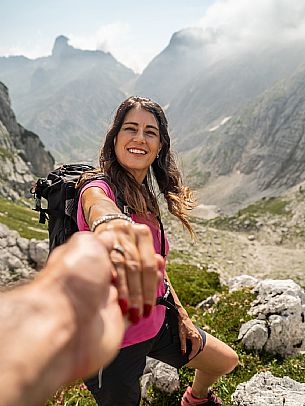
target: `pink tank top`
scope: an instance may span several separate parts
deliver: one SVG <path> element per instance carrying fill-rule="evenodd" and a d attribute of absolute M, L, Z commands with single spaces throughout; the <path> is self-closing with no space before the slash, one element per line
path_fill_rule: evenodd
<path fill-rule="evenodd" d="M 130 325 L 126 331 L 121 347 L 121 348 L 145 341 L 155 336 L 159 331 L 163 323 L 165 316 L 165 307 L 162 305 L 156 305 L 148 318 L 143 318 L 135 325 Z M 78 205 L 77 220 L 78 227 L 80 231 L 88 231 L 89 229 L 88 225 L 85 220 L 81 204 L 82 193 L 87 189 L 91 187 L 98 187 L 102 189 L 107 196 L 116 203 L 116 200 L 113 192 L 107 183 L 102 180 L 93 180 L 82 189 Z M 159 227 L 154 223 L 149 221 L 149 219 L 144 219 L 132 214 L 132 219 L 137 223 L 146 224 L 150 228 L 153 238 L 154 246 L 156 253 L 161 253 L 161 233 Z M 164 296 L 164 284 L 162 280 L 157 291 L 157 296 Z M 168 241 L 165 235 L 165 253 L 167 257 L 169 248 Z M 164 275 L 164 269 L 161 269 L 161 270 Z"/>

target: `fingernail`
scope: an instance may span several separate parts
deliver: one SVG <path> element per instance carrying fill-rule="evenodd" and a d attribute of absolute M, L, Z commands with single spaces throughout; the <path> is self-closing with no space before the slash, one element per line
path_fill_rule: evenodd
<path fill-rule="evenodd" d="M 184 349 L 181 349 L 181 352 L 183 356 L 187 353 L 186 352 Z"/>
<path fill-rule="evenodd" d="M 137 324 L 138 323 L 140 319 L 139 314 L 139 308 L 135 308 L 133 307 L 129 309 L 129 319 L 133 324 Z"/>
<path fill-rule="evenodd" d="M 126 315 L 128 312 L 128 303 L 126 299 L 119 298 L 118 301 L 120 307 L 123 315 Z"/>
<path fill-rule="evenodd" d="M 147 318 L 151 313 L 152 309 L 152 305 L 148 304 L 144 304 L 144 307 L 143 316 Z"/>

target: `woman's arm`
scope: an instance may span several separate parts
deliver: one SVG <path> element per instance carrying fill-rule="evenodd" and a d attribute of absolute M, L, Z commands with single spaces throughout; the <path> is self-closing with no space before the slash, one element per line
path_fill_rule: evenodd
<path fill-rule="evenodd" d="M 130 322 L 137 323 L 142 316 L 149 316 L 152 309 L 155 304 L 157 288 L 161 278 L 159 270 L 163 264 L 163 258 L 159 255 L 155 253 L 152 236 L 148 226 L 141 224 L 134 224 L 122 219 L 115 219 L 99 224 L 94 231 L 97 234 L 112 232 L 114 236 L 111 257 L 116 269 L 116 286 L 118 290 L 119 302 L 122 310 L 124 314 L 129 313 Z M 120 210 L 111 199 L 107 197 L 103 190 L 97 187 L 92 187 L 84 191 L 82 198 L 82 205 L 86 221 L 90 228 L 95 221 L 109 214 L 121 214 Z"/>
<path fill-rule="evenodd" d="M 196 328 L 189 317 L 187 312 L 182 305 L 171 283 L 167 273 L 165 271 L 165 276 L 170 286 L 171 291 L 174 301 L 179 313 L 179 334 L 181 345 L 181 351 L 183 355 L 186 353 L 186 339 L 190 339 L 192 343 L 192 350 L 189 356 L 189 360 L 196 356 L 198 352 L 202 346 L 202 340 L 200 335 Z"/>

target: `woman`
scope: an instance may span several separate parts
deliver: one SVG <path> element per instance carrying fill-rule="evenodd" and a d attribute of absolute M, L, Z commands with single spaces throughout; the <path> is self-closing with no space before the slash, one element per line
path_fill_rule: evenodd
<path fill-rule="evenodd" d="M 192 388 L 188 387 L 181 401 L 181 405 L 221 405 L 221 400 L 215 396 L 209 388 L 218 378 L 234 369 L 238 362 L 238 356 L 232 349 L 222 342 L 194 326 L 171 286 L 171 292 L 178 311 L 178 317 L 173 317 L 162 304 L 154 306 L 155 294 L 156 272 L 151 272 L 158 266 L 167 279 L 164 262 L 160 256 L 162 247 L 166 258 L 168 251 L 168 241 L 160 229 L 158 201 L 153 188 L 152 177 L 154 177 L 160 191 L 167 203 L 169 211 L 179 219 L 193 236 L 193 232 L 185 211 L 194 207 L 191 191 L 182 184 L 181 177 L 170 150 L 170 142 L 165 115 L 161 107 L 152 100 L 138 97 L 130 97 L 119 106 L 101 152 L 100 159 L 101 170 L 107 177 L 107 182 L 100 180 L 93 180 L 82 188 L 78 214 L 78 225 L 81 230 L 90 230 L 96 233 L 104 233 L 108 230 L 114 231 L 117 238 L 114 244 L 112 260 L 117 272 L 117 284 L 120 304 L 123 312 L 128 315 L 131 325 L 126 332 L 119 355 L 102 373 L 101 386 L 97 375 L 85 382 L 100 406 L 134 406 L 140 403 L 140 391 L 139 380 L 144 370 L 146 356 L 153 357 L 178 368 L 184 365 L 196 369 L 195 377 Z M 117 206 L 122 199 L 131 214 L 131 218 L 123 214 Z M 165 288 L 162 276 L 159 283 L 157 296 L 164 296 Z"/>

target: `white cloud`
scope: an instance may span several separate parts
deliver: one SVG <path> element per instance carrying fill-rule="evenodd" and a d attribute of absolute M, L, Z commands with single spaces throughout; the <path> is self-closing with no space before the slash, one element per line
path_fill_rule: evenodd
<path fill-rule="evenodd" d="M 100 27 L 98 29 L 93 35 L 80 37 L 71 33 L 68 36 L 70 40 L 69 43 L 73 46 L 81 49 L 94 50 L 101 50 L 105 52 L 110 52 L 114 57 L 127 66 L 138 72 L 142 70 L 147 62 L 141 53 L 133 47 L 132 33 L 129 24 L 120 22 L 114 22 L 116 23 L 107 24 Z"/>
<path fill-rule="evenodd" d="M 210 40 L 210 45 L 214 52 L 228 53 L 253 47 L 267 45 L 286 44 L 293 41 L 301 40 L 305 38 L 305 2 L 302 0 L 218 0 L 208 9 L 205 15 L 200 21 L 200 25 L 206 33 L 205 38 L 207 41 L 207 33 Z"/>

